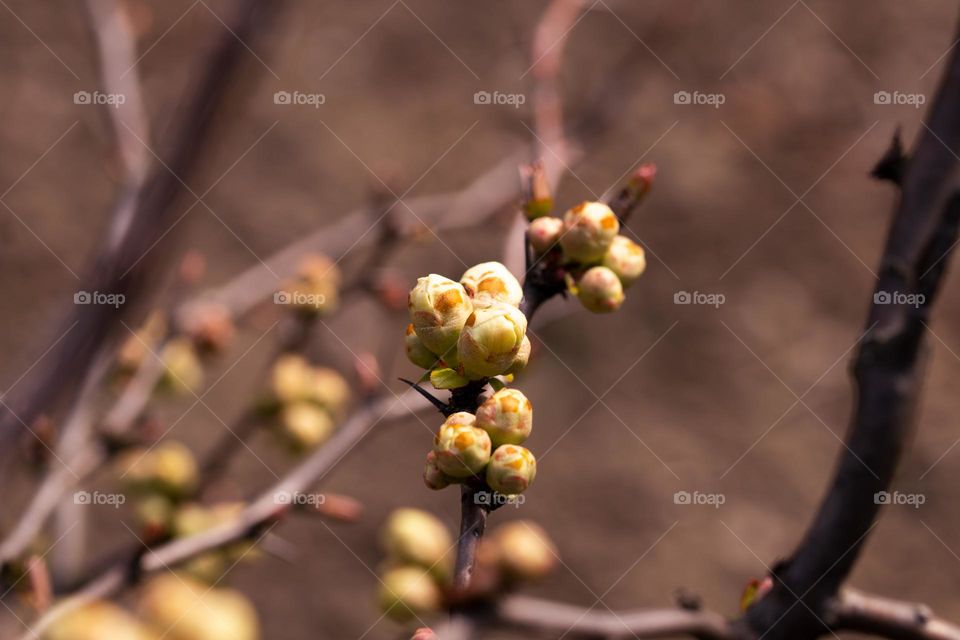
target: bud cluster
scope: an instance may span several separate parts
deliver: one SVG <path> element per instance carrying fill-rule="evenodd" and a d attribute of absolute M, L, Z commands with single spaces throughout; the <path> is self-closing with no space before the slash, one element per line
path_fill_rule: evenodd
<path fill-rule="evenodd" d="M 645 254 L 642 247 L 624 235 L 619 235 L 620 223 L 612 209 L 604 203 L 586 201 L 568 210 L 562 218 L 544 216 L 533 219 L 529 225 L 528 236 L 531 247 L 538 256 L 555 255 L 561 258 L 570 277 L 570 289 L 588 310 L 598 313 L 610 312 L 619 309 L 624 299 L 624 289 L 637 280 L 646 268 Z"/>
<path fill-rule="evenodd" d="M 475 413 L 458 412 L 449 416 L 436 433 L 432 450 L 427 455 L 423 477 L 427 487 L 436 490 L 474 478 L 482 478 L 494 492 L 506 495 L 522 494 L 532 483 L 536 475 L 536 461 L 532 453 L 521 445 L 532 432 L 533 406 L 523 393 L 515 389 L 503 388 L 482 402 Z"/>
<path fill-rule="evenodd" d="M 412 363 L 430 372 L 430 379 L 436 388 L 450 389 L 465 386 L 470 382 L 500 375 L 508 375 L 523 369 L 529 357 L 530 343 L 526 335 L 527 319 L 519 307 L 523 297 L 523 290 L 519 282 L 503 264 L 496 262 L 487 262 L 470 267 L 457 282 L 436 274 L 420 278 L 407 297 L 411 321 L 406 330 L 405 344 L 408 357 Z"/>
<path fill-rule="evenodd" d="M 451 573 L 455 548 L 454 538 L 442 522 L 430 513 L 413 508 L 401 508 L 391 513 L 381 530 L 380 539 L 387 556 L 380 570 L 379 604 L 384 614 L 400 622 L 409 622 L 412 618 L 449 607 L 452 598 L 484 599 L 492 597 L 506 587 L 544 578 L 553 570 L 559 561 L 556 547 L 542 528 L 529 520 L 511 521 L 496 528 L 481 543 L 478 549 L 473 579 L 467 593 L 453 594 Z"/>
<path fill-rule="evenodd" d="M 298 451 L 309 450 L 325 442 L 333 432 L 336 418 L 341 415 L 350 398 L 349 386 L 342 376 L 333 369 L 313 366 L 304 357 L 287 353 L 276 360 L 271 373 L 271 408 L 275 410 L 279 418 L 279 430 L 283 437 Z"/>

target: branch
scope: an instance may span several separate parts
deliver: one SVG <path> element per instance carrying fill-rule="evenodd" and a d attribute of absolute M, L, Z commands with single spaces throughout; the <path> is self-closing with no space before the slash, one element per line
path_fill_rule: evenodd
<path fill-rule="evenodd" d="M 909 603 L 866 594 L 852 589 L 845 589 L 839 598 L 834 600 L 828 610 L 836 629 L 867 633 L 897 640 L 960 640 L 960 627 L 935 616 L 928 606 L 913 603 Z"/>

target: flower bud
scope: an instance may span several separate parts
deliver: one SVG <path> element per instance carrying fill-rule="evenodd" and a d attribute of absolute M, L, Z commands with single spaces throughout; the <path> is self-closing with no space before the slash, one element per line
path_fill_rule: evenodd
<path fill-rule="evenodd" d="M 462 285 L 442 276 L 431 274 L 418 280 L 417 284 L 410 292 L 408 299 L 408 307 L 415 332 L 427 349 L 442 357 L 457 345 L 458 338 L 466 320 L 473 309 L 473 305 Z"/>
<path fill-rule="evenodd" d="M 463 424 L 451 424 L 445 423 L 439 430 L 435 437 L 433 450 L 436 454 L 437 466 L 446 474 L 456 478 L 462 478 L 477 474 L 481 471 L 490 459 L 491 447 L 491 442 L 487 433 L 479 428 Z"/>
<path fill-rule="evenodd" d="M 531 342 L 525 334 L 518 351 L 511 366 L 503 373 L 510 374 L 517 374 L 524 370 L 528 364 L 532 348 Z"/>
<path fill-rule="evenodd" d="M 322 255 L 306 256 L 299 266 L 297 276 L 294 280 L 287 285 L 299 310 L 308 314 L 328 314 L 334 312 L 339 306 L 339 289 L 341 282 L 341 274 L 335 263 L 327 257 Z"/>
<path fill-rule="evenodd" d="M 450 552 L 453 546 L 451 535 L 443 523 L 430 513 L 418 509 L 408 508 L 401 508 L 392 512 L 385 523 L 381 533 L 381 542 L 390 559 L 399 563 L 415 565 L 432 572 L 438 571 L 440 576 L 449 568 L 453 558 Z"/>
<path fill-rule="evenodd" d="M 427 627 L 421 627 L 415 630 L 410 640 L 439 640 L 437 634 L 431 629 Z"/>
<path fill-rule="evenodd" d="M 462 276 L 460 282 L 473 300 L 475 305 L 483 305 L 495 301 L 518 307 L 523 297 L 523 290 L 518 280 L 504 265 L 498 262 L 486 262 L 471 267 Z"/>
<path fill-rule="evenodd" d="M 282 408 L 280 416 L 280 422 L 283 434 L 294 446 L 299 451 L 311 450 L 327 440 L 334 430 L 334 423 L 328 412 L 323 408 L 311 402 L 299 401 L 287 405 Z"/>
<path fill-rule="evenodd" d="M 171 533 L 178 538 L 190 537 L 235 520 L 242 514 L 243 504 L 239 502 L 224 502 L 208 506 L 193 503 L 184 505 L 174 513 L 171 522 Z M 182 565 L 181 572 L 208 584 L 216 584 L 233 565 L 243 559 L 252 559 L 256 556 L 251 553 L 251 542 L 240 541 L 195 556 Z"/>
<path fill-rule="evenodd" d="M 279 401 L 283 403 L 304 400 L 309 397 L 312 380 L 312 369 L 306 359 L 298 355 L 287 354 L 279 357 L 274 364 L 271 373 L 271 386 L 273 393 Z"/>
<path fill-rule="evenodd" d="M 461 366 L 468 376 L 492 376 L 501 374 L 510 367 L 518 353 L 526 331 L 527 323 L 526 316 L 515 307 L 502 303 L 494 303 L 487 307 L 476 308 L 467 319 L 459 338 L 458 351 Z"/>
<path fill-rule="evenodd" d="M 501 525 L 494 530 L 492 537 L 499 549 L 499 563 L 505 574 L 514 579 L 531 580 L 542 579 L 554 570 L 559 561 L 557 550 L 544 529 L 532 521 L 518 520 Z"/>
<path fill-rule="evenodd" d="M 124 372 L 132 372 L 137 370 L 148 357 L 152 359 L 151 346 L 162 339 L 167 330 L 167 321 L 164 314 L 156 310 L 149 313 L 143 324 L 134 334 L 127 337 L 118 351 L 117 357 L 119 369 Z"/>
<path fill-rule="evenodd" d="M 563 232 L 563 221 L 555 217 L 543 217 L 537 219 L 530 223 L 528 230 L 528 239 L 536 254 L 541 255 L 546 253 L 558 245 L 561 236 Z"/>
<path fill-rule="evenodd" d="M 183 444 L 173 441 L 165 441 L 148 450 L 137 449 L 129 451 L 121 458 L 122 478 L 132 491 L 144 493 L 160 493 L 175 499 L 183 498 L 196 488 L 198 473 L 197 464 L 192 452 Z"/>
<path fill-rule="evenodd" d="M 439 609 L 442 602 L 442 594 L 434 579 L 420 567 L 402 566 L 388 570 L 382 577 L 378 598 L 381 609 L 385 614 L 398 621 L 407 621 L 421 614 Z"/>
<path fill-rule="evenodd" d="M 203 351 L 215 352 L 221 352 L 227 349 L 233 341 L 235 329 L 229 309 L 219 303 L 204 303 L 191 309 L 182 322 L 185 331 L 191 338 L 196 346 Z"/>
<path fill-rule="evenodd" d="M 414 330 L 413 324 L 408 324 L 405 337 L 405 346 L 408 359 L 415 365 L 423 369 L 429 370 L 434 368 L 438 361 L 438 357 L 425 346 L 416 334 Z"/>
<path fill-rule="evenodd" d="M 486 471 L 486 479 L 489 486 L 497 492 L 508 495 L 520 494 L 528 488 L 535 478 L 536 472 L 536 462 L 532 453 L 527 449 L 521 446 L 506 444 L 498 447 L 490 458 L 490 462 Z"/>
<path fill-rule="evenodd" d="M 599 313 L 611 312 L 620 308 L 624 299 L 623 287 L 619 279 L 613 271 L 606 267 L 598 266 L 588 270 L 577 283 L 577 296 L 584 307 L 592 312 Z"/>
<path fill-rule="evenodd" d="M 584 202 L 567 211 L 563 221 L 564 227 L 559 242 L 567 259 L 587 264 L 599 261 L 609 247 L 619 231 L 619 222 L 611 209 L 605 204 L 598 202 Z"/>
<path fill-rule="evenodd" d="M 449 476 L 442 471 L 437 464 L 436 459 L 437 457 L 435 452 L 431 450 L 427 455 L 423 476 L 424 482 L 427 487 L 432 490 L 439 490 L 459 481 L 458 479 Z"/>
<path fill-rule="evenodd" d="M 153 578 L 145 585 L 138 606 L 143 617 L 156 626 L 163 637 L 172 640 L 258 640 L 261 636 L 255 609 L 246 597 L 234 590 L 223 588 L 211 588 L 186 576 L 164 573 Z"/>
<path fill-rule="evenodd" d="M 633 283 L 644 272 L 646 265 L 645 252 L 641 246 L 625 236 L 616 236 L 603 258 L 602 265 L 613 271 L 621 281 L 622 285 L 626 287 Z"/>
<path fill-rule="evenodd" d="M 531 434 L 533 414 L 532 405 L 523 393 L 516 389 L 504 388 L 495 393 L 481 404 L 476 413 L 476 425 L 487 432 L 490 437 L 493 447 L 498 447 L 503 444 L 521 445 Z"/>
<path fill-rule="evenodd" d="M 310 400 L 321 405 L 334 413 L 340 413 L 350 399 L 350 389 L 348 384 L 341 374 L 333 369 L 325 367 L 314 367 L 312 373 L 312 377 L 310 393 Z"/>
<path fill-rule="evenodd" d="M 450 415 L 445 419 L 444 426 L 457 425 L 476 426 L 476 416 L 470 412 L 461 411 Z"/>
<path fill-rule="evenodd" d="M 204 373 L 202 366 L 191 342 L 185 339 L 172 339 L 164 346 L 161 355 L 165 367 L 162 381 L 169 388 L 179 393 L 198 393 L 203 383 Z"/>
<path fill-rule="evenodd" d="M 42 635 L 43 640 L 103 640 L 108 638 L 112 640 L 151 640 L 156 637 L 132 615 L 119 606 L 107 601 L 95 600 L 69 611 L 55 620 Z"/>

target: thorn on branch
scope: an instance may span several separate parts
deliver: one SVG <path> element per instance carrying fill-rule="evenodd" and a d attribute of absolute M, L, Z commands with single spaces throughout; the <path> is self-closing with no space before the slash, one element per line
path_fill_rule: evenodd
<path fill-rule="evenodd" d="M 419 384 L 403 378 L 399 378 L 400 381 L 409 385 L 412 389 L 425 398 L 444 415 L 448 415 L 454 412 L 450 411 L 451 407 L 431 394 L 421 387 L 420 388 Z"/>
<path fill-rule="evenodd" d="M 871 171 L 870 175 L 878 180 L 884 181 L 888 181 L 898 186 L 901 186 L 908 159 L 904 152 L 902 142 L 901 129 L 898 127 L 887 150 Z"/>

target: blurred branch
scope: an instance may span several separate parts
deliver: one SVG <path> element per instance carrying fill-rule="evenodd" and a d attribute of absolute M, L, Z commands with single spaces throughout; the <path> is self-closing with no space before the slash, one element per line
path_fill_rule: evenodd
<path fill-rule="evenodd" d="M 924 370 L 927 325 L 948 259 L 957 241 L 957 224 L 960 217 L 960 157 L 960 51 L 954 50 L 927 118 L 903 174 L 902 188 L 880 264 L 880 275 L 869 310 L 865 333 L 851 370 L 857 389 L 851 426 L 830 487 L 794 556 L 774 568 L 774 589 L 747 611 L 747 620 L 754 631 L 770 639 L 814 637 L 824 632 L 823 618 L 827 601 L 834 596 L 850 573 L 875 522 L 882 502 L 875 495 L 889 489 L 914 426 L 914 415 Z M 899 297 L 890 304 L 882 303 L 889 297 Z"/>

